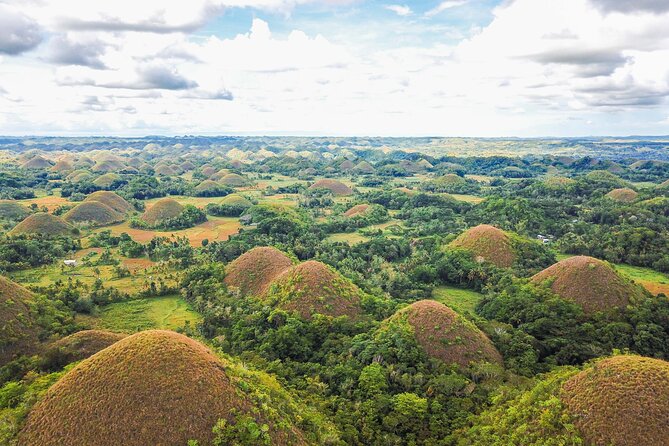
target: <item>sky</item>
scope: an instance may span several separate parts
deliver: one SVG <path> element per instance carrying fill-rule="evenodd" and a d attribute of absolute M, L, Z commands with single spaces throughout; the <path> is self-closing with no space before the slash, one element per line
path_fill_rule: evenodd
<path fill-rule="evenodd" d="M 355 136 L 515 136 L 524 137 L 624 135 L 669 135 L 669 0 L 390 0 L 386 1 L 344 0 L 0 0 L 0 135 L 114 135 L 118 136 L 235 134 Z"/>

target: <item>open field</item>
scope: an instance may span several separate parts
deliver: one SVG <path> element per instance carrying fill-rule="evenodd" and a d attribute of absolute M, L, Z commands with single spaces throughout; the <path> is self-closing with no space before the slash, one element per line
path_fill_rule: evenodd
<path fill-rule="evenodd" d="M 107 265 L 95 266 L 86 266 L 81 263 L 81 259 L 92 252 L 100 253 L 102 250 L 98 248 L 91 248 L 79 251 L 72 257 L 80 263 L 74 267 L 62 266 L 62 262 L 37 268 L 29 269 L 15 272 L 9 275 L 12 280 L 27 286 L 48 286 L 58 281 L 78 280 L 88 286 L 92 286 L 98 277 L 102 279 L 105 287 L 114 288 L 124 293 L 133 294 L 145 290 L 150 281 L 162 278 L 167 285 L 173 286 L 176 280 L 169 271 L 146 258 L 133 259 L 121 257 L 117 253 L 113 255 L 121 260 L 120 266 L 130 270 L 131 276 L 118 278 L 114 270 L 114 266 Z M 96 275 L 96 269 L 100 273 Z M 93 260 L 94 264 L 97 256 Z"/>
<path fill-rule="evenodd" d="M 458 313 L 463 315 L 468 313 L 473 314 L 475 313 L 475 308 L 478 303 L 483 297 L 483 295 L 475 291 L 460 288 L 451 286 L 443 286 L 434 288 L 432 298 L 446 305 Z"/>
<path fill-rule="evenodd" d="M 102 230 L 111 230 L 113 235 L 119 235 L 124 232 L 128 234 L 134 240 L 141 243 L 145 243 L 156 237 L 187 237 L 193 247 L 201 246 L 201 242 L 205 239 L 212 241 L 222 241 L 227 240 L 230 235 L 237 234 L 241 225 L 238 219 L 233 217 L 215 217 L 209 216 L 207 221 L 192 228 L 172 231 L 164 231 L 148 230 L 133 228 L 126 222 L 117 225 L 96 229 L 97 233 Z"/>
<path fill-rule="evenodd" d="M 67 205 L 73 205 L 77 203 L 70 202 L 68 199 L 59 196 L 53 195 L 47 195 L 39 197 L 30 199 L 17 200 L 17 202 L 22 204 L 28 208 L 31 204 L 35 204 L 41 209 L 44 205 L 51 212 L 60 206 Z"/>
<path fill-rule="evenodd" d="M 477 204 L 482 202 L 486 199 L 485 198 L 477 196 L 472 195 L 458 194 L 454 194 L 450 193 L 452 194 L 445 194 L 443 195 L 450 196 L 457 200 L 466 202 L 474 204 Z"/>
<path fill-rule="evenodd" d="M 99 315 L 82 317 L 80 322 L 88 325 L 92 328 L 123 332 L 132 332 L 149 329 L 176 329 L 184 326 L 187 321 L 193 326 L 201 320 L 200 315 L 191 309 L 187 302 L 179 296 L 164 296 L 114 303 L 101 308 Z"/>

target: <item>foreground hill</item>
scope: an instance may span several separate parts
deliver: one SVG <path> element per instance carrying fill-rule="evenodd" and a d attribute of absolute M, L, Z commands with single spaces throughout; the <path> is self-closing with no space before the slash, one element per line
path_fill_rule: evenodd
<path fill-rule="evenodd" d="M 272 422 L 259 415 L 248 397 L 243 394 L 228 371 L 227 365 L 201 344 L 185 336 L 170 331 L 146 331 L 124 338 L 80 363 L 50 388 L 42 400 L 33 407 L 18 437 L 19 446 L 81 445 L 112 446 L 144 446 L 148 445 L 183 446 L 190 440 L 197 440 L 202 444 L 209 444 L 214 438 L 212 428 L 220 418 L 234 425 L 237 416 L 247 415 L 261 423 L 269 423 L 269 436 L 273 445 L 306 444 L 301 433 L 293 427 Z"/>
<path fill-rule="evenodd" d="M 123 221 L 124 215 L 120 213 L 103 203 L 96 201 L 86 200 L 68 211 L 62 218 L 70 224 L 89 224 L 93 226 L 104 226 Z"/>
<path fill-rule="evenodd" d="M 29 354 L 34 351 L 38 340 L 37 329 L 30 306 L 33 296 L 28 290 L 0 275 L 0 367 L 13 360 L 17 356 L 23 354 Z"/>
<path fill-rule="evenodd" d="M 542 283 L 547 282 L 554 293 L 565 299 L 571 300 L 581 305 L 586 313 L 590 314 L 600 311 L 607 311 L 614 308 L 623 308 L 632 302 L 642 299 L 645 295 L 644 290 L 639 286 L 622 277 L 608 264 L 595 258 L 584 256 L 576 256 L 561 261 L 536 274 L 531 280 L 536 283 Z"/>
<path fill-rule="evenodd" d="M 177 217 L 183 212 L 184 208 L 182 205 L 175 200 L 170 198 L 163 198 L 154 203 L 152 206 L 145 211 L 141 218 L 147 223 L 152 226 L 158 226 L 164 222 L 165 220 Z"/>

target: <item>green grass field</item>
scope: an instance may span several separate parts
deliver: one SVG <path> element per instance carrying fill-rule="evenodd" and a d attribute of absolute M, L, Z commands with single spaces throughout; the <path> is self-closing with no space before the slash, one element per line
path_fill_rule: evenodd
<path fill-rule="evenodd" d="M 166 296 L 133 300 L 111 304 L 103 307 L 97 317 L 86 317 L 83 322 L 89 324 L 94 328 L 104 329 L 123 332 L 132 332 L 150 329 L 176 329 L 182 327 L 188 320 L 192 327 L 201 320 L 200 315 L 190 308 L 189 304 L 179 296 Z"/>
<path fill-rule="evenodd" d="M 475 291 L 449 286 L 440 286 L 442 287 L 434 288 L 432 298 L 446 305 L 458 313 L 463 315 L 468 313 L 473 315 L 475 312 L 475 308 L 478 303 L 483 297 L 483 295 Z"/>

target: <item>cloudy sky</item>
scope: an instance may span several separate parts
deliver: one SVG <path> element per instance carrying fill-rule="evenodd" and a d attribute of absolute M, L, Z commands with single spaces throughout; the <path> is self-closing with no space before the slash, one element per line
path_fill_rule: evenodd
<path fill-rule="evenodd" d="M 422 0 L 418 1 L 320 0 L 0 0 L 0 135 L 122 135 L 241 134 L 437 136 L 551 136 L 669 134 L 669 0 Z"/>

